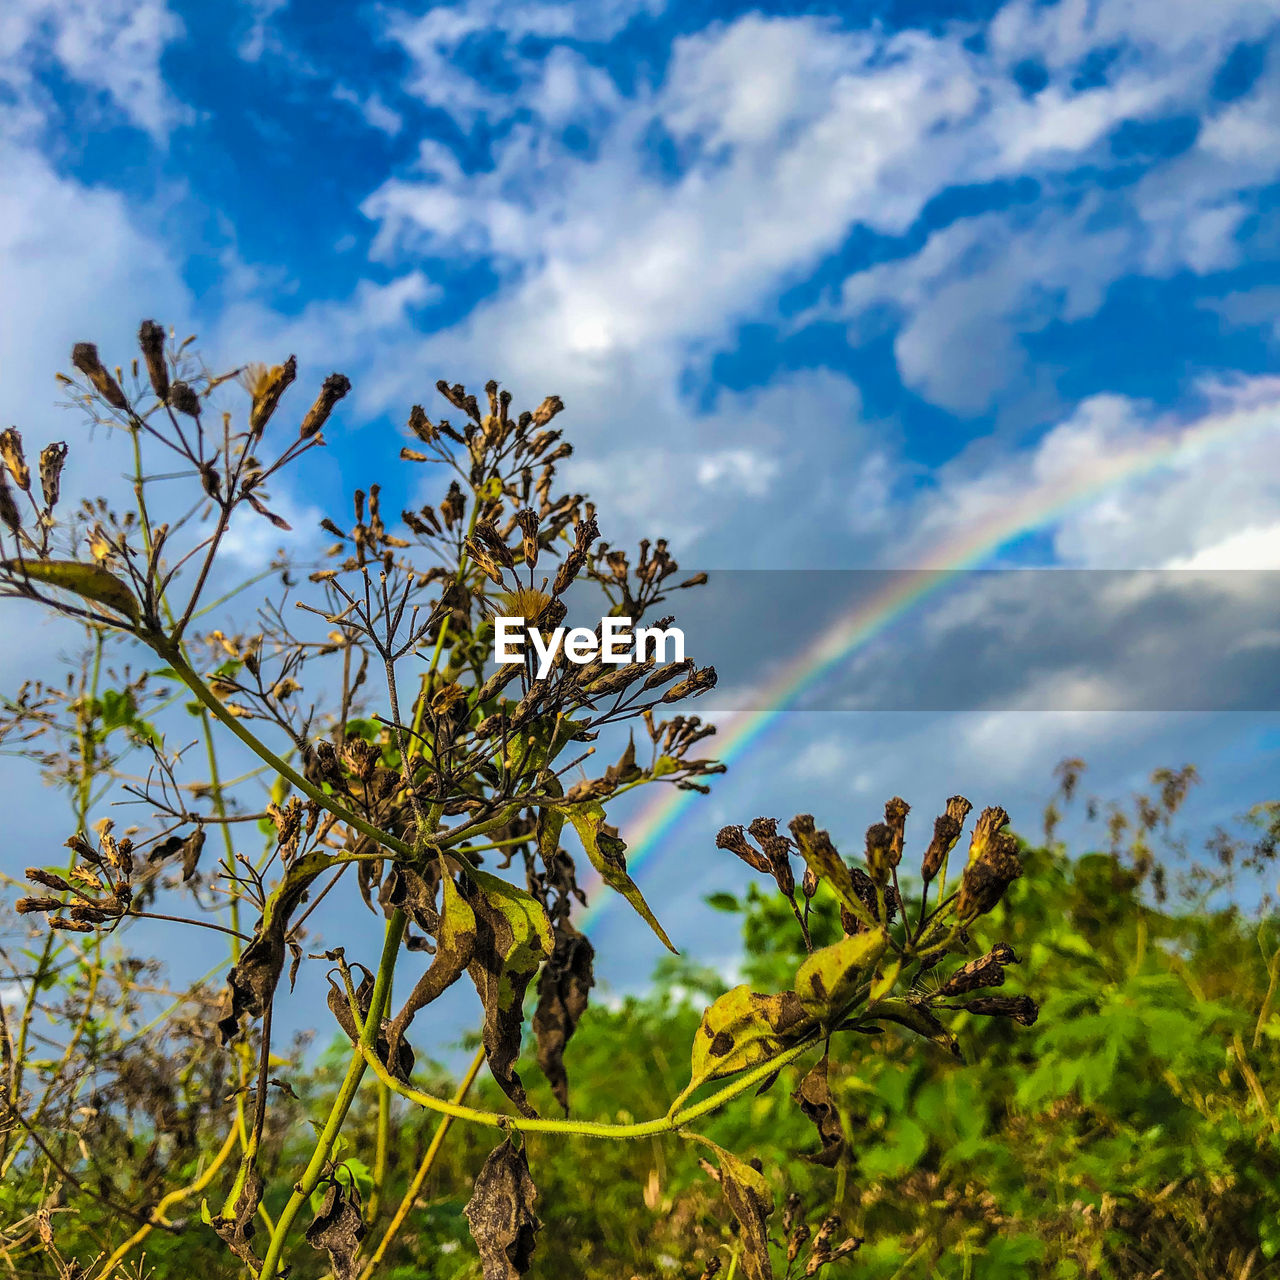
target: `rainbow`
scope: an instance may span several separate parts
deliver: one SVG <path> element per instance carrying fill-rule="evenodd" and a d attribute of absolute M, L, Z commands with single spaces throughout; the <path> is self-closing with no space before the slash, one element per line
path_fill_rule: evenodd
<path fill-rule="evenodd" d="M 1122 483 L 1169 466 L 1190 464 L 1230 443 L 1280 425 L 1280 382 L 1265 380 L 1269 397 L 1148 435 L 1126 448 L 1107 451 L 1041 483 L 1032 483 L 988 517 L 959 532 L 952 532 L 923 555 L 920 567 L 889 578 L 884 588 L 830 625 L 799 652 L 785 662 L 754 697 L 760 708 L 720 718 L 714 743 L 715 757 L 728 764 L 743 758 L 788 708 L 868 641 L 962 573 L 982 566 L 1017 539 L 1045 528 Z M 628 871 L 634 876 L 662 847 L 698 794 L 661 786 L 659 794 L 626 825 Z M 591 900 L 579 926 L 590 933 L 616 898 L 593 873 L 583 885 Z"/>

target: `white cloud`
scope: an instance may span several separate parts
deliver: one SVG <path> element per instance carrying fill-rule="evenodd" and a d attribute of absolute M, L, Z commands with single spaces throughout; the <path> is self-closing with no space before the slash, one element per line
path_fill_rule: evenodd
<path fill-rule="evenodd" d="M 1199 548 L 1192 554 L 1172 559 L 1167 567 L 1173 569 L 1200 570 L 1280 570 L 1280 520 L 1274 523 L 1254 525 L 1228 534 L 1217 542 Z"/>
<path fill-rule="evenodd" d="M 8 0 L 0 14 L 0 81 L 19 96 L 19 112 L 10 116 L 7 131 L 12 135 L 16 125 L 25 133 L 43 121 L 47 100 L 37 86 L 36 69 L 46 59 L 54 60 L 70 79 L 101 94 L 132 123 L 163 140 L 174 126 L 189 118 L 189 111 L 174 100 L 161 74 L 161 58 L 167 46 L 182 34 L 183 25 L 162 0 Z"/>
<path fill-rule="evenodd" d="M 778 470 L 778 463 L 769 457 L 746 449 L 731 449 L 706 455 L 697 463 L 696 474 L 698 483 L 706 488 L 735 490 L 749 496 L 760 496 L 766 493 Z"/>
<path fill-rule="evenodd" d="M 375 92 L 363 97 L 349 86 L 339 84 L 333 91 L 333 95 L 336 100 L 352 107 L 370 127 L 391 137 L 398 135 L 404 124 L 402 115 L 386 104 L 380 95 Z"/>

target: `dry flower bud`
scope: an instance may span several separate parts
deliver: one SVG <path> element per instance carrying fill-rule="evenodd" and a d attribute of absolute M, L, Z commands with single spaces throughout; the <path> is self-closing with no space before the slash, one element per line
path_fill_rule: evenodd
<path fill-rule="evenodd" d="M 57 504 L 60 494 L 60 480 L 67 456 L 68 446 L 62 442 L 48 444 L 40 453 L 39 466 L 42 493 L 46 508 L 51 509 Z"/>
<path fill-rule="evenodd" d="M 408 420 L 408 427 L 418 439 L 424 443 L 433 444 L 439 437 L 440 432 L 427 417 L 421 405 L 413 405 Z"/>
<path fill-rule="evenodd" d="M 958 916 L 963 919 L 989 912 L 998 904 L 1009 884 L 1022 874 L 1022 865 L 1017 853 L 1017 839 L 1010 834 L 996 832 L 985 843 L 978 858 L 968 864 L 963 875 L 957 908 Z"/>
<path fill-rule="evenodd" d="M 958 996 L 976 990 L 1004 985 L 1004 966 L 993 951 L 983 956 L 970 961 L 954 972 L 939 989 L 937 995 L 944 997 Z"/>
<path fill-rule="evenodd" d="M 0 472 L 0 520 L 11 532 L 16 533 L 21 525 L 21 514 L 15 501 L 6 476 Z"/>
<path fill-rule="evenodd" d="M 714 666 L 709 666 L 695 671 L 691 675 L 668 690 L 660 700 L 664 703 L 670 703 L 688 696 L 697 696 L 715 687 L 718 678 Z"/>
<path fill-rule="evenodd" d="M 527 506 L 516 513 L 515 520 L 522 533 L 522 551 L 525 563 L 530 567 L 536 567 L 539 553 L 538 533 L 539 529 L 539 518 L 537 512 Z"/>
<path fill-rule="evenodd" d="M 311 439 L 321 431 L 328 419 L 336 403 L 347 395 L 352 387 L 350 381 L 344 374 L 334 372 L 326 378 L 314 403 L 305 416 L 301 425 L 299 434 L 301 439 Z"/>
<path fill-rule="evenodd" d="M 888 882 L 894 863 L 892 857 L 894 832 L 887 824 L 879 823 L 869 827 L 866 834 L 866 860 L 871 879 L 876 885 L 883 885 Z"/>
<path fill-rule="evenodd" d="M 63 904 L 60 899 L 46 897 L 44 898 L 20 898 L 14 904 L 15 911 L 19 914 L 26 914 L 40 912 L 46 912 L 60 909 Z"/>
<path fill-rule="evenodd" d="M 116 409 L 121 410 L 128 408 L 128 403 L 121 388 L 114 378 L 101 363 L 96 345 L 88 342 L 80 342 L 73 347 L 71 359 L 74 366 L 84 375 L 107 404 Z"/>
<path fill-rule="evenodd" d="M 946 856 L 956 844 L 962 829 L 961 823 L 949 812 L 941 815 L 935 820 L 933 837 L 923 857 L 921 870 L 923 879 L 927 884 L 936 876 Z"/>
<path fill-rule="evenodd" d="M 971 841 L 969 856 L 969 863 L 977 862 L 994 838 L 1009 822 L 1009 814 L 1002 808 L 995 806 L 984 809 L 977 819 Z"/>
<path fill-rule="evenodd" d="M 565 408 L 559 396 L 547 396 L 533 413 L 532 422 L 535 426 L 543 427 Z"/>
<path fill-rule="evenodd" d="M 162 327 L 153 320 L 145 320 L 139 330 L 139 343 L 154 392 L 161 401 L 167 400 L 169 392 L 169 375 L 164 353 L 165 337 Z"/>
<path fill-rule="evenodd" d="M 905 838 L 905 822 L 911 807 L 899 797 L 894 797 L 885 804 L 885 823 L 891 830 L 893 834 L 890 853 L 892 867 L 897 867 L 901 861 Z"/>
<path fill-rule="evenodd" d="M 772 869 L 768 858 L 747 840 L 742 826 L 725 826 L 718 834 L 716 841 L 717 847 L 732 852 L 753 869 L 764 874 L 771 874 Z"/>
<path fill-rule="evenodd" d="M 30 492 L 30 472 L 25 460 L 20 433 L 13 426 L 0 433 L 0 454 L 9 472 L 20 489 Z"/>
<path fill-rule="evenodd" d="M 250 433 L 255 436 L 262 432 L 276 408 L 284 391 L 296 378 L 296 358 L 291 354 L 284 364 L 266 368 L 260 364 L 247 366 L 244 375 L 244 381 L 253 398 L 249 419 Z"/>
<path fill-rule="evenodd" d="M 201 407 L 199 395 L 189 384 L 181 380 L 172 382 L 168 395 L 168 403 L 175 410 L 189 417 L 196 418 L 200 417 Z"/>
<path fill-rule="evenodd" d="M 1033 1025 L 1037 1021 L 1039 1010 L 1037 1004 L 1029 996 L 1001 996 L 977 997 L 967 1002 L 962 1006 L 966 1011 L 987 1016 L 1008 1017 L 1025 1026 Z"/>
<path fill-rule="evenodd" d="M 26 878 L 45 887 L 61 891 L 71 891 L 72 887 L 64 878 L 56 874 L 48 872 L 38 868 L 28 867 L 25 872 Z"/>

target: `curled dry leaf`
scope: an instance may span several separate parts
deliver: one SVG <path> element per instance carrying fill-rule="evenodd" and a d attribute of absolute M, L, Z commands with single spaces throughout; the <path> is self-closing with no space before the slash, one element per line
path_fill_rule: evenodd
<path fill-rule="evenodd" d="M 214 1217 L 211 1221 L 214 1230 L 232 1252 L 250 1267 L 256 1275 L 262 1264 L 251 1244 L 255 1231 L 255 1215 L 263 1194 L 264 1183 L 261 1175 L 254 1166 L 249 1171 L 243 1188 L 234 1205 L 231 1217 Z"/>
<path fill-rule="evenodd" d="M 473 1193 L 464 1210 L 482 1260 L 484 1280 L 511 1280 L 526 1273 L 530 1266 L 537 1233 L 543 1225 L 532 1209 L 538 1193 L 529 1171 L 526 1151 L 515 1148 L 509 1138 L 491 1152 L 474 1184 Z"/>
<path fill-rule="evenodd" d="M 416 984 L 400 1012 L 391 1021 L 387 1035 L 392 1049 L 397 1052 L 404 1033 L 417 1011 L 433 1002 L 465 972 L 472 961 L 476 946 L 477 928 L 475 912 L 459 891 L 454 880 L 441 860 L 439 871 L 442 896 L 441 911 L 435 912 L 430 887 L 423 877 L 410 869 L 397 868 L 387 899 L 394 906 L 402 907 L 411 918 L 435 934 L 435 954 L 431 964 Z"/>
<path fill-rule="evenodd" d="M 556 929 L 554 950 L 539 979 L 538 989 L 539 999 L 532 1023 L 537 1042 L 538 1062 L 567 1116 L 569 1110 L 567 1073 L 563 1061 L 565 1048 L 588 1004 L 590 990 L 594 983 L 593 970 L 594 949 L 587 937 L 566 925 Z"/>
<path fill-rule="evenodd" d="M 329 1185 L 319 1211 L 305 1232 L 306 1239 L 314 1249 L 327 1251 L 334 1280 L 354 1280 L 360 1270 L 356 1257 L 359 1245 L 367 1231 L 354 1189 L 344 1186 L 335 1180 Z"/>
<path fill-rule="evenodd" d="M 806 1158 L 814 1163 L 827 1167 L 835 1166 L 846 1151 L 847 1145 L 839 1114 L 830 1090 L 828 1075 L 828 1058 L 825 1054 L 811 1069 L 802 1080 L 792 1096 L 806 1117 L 814 1123 L 822 1144 L 821 1151 Z"/>

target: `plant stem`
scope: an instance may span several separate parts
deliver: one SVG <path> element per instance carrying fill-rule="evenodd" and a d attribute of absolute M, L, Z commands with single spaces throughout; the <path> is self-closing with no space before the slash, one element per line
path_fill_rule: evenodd
<path fill-rule="evenodd" d="M 389 918 L 367 1017 L 362 1027 L 358 1043 L 309 1163 L 278 1219 L 257 1280 L 270 1280 L 277 1274 L 289 1230 L 299 1211 L 319 1183 L 371 1056 L 377 1062 L 373 1047 L 381 1020 L 406 923 L 405 914 L 397 908 Z"/>
<path fill-rule="evenodd" d="M 616 1140 L 630 1139 L 677 1131 L 692 1121 L 714 1111 L 796 1059 L 814 1045 L 820 1034 L 816 1029 L 799 1042 L 768 1061 L 760 1064 L 732 1083 L 701 1101 L 652 1120 L 628 1124 L 546 1119 L 483 1111 L 444 1100 L 403 1085 L 395 1079 L 368 1046 L 361 1045 L 360 1051 L 370 1068 L 388 1087 L 408 1100 L 446 1115 L 492 1128 L 525 1132 L 557 1133 Z"/>

